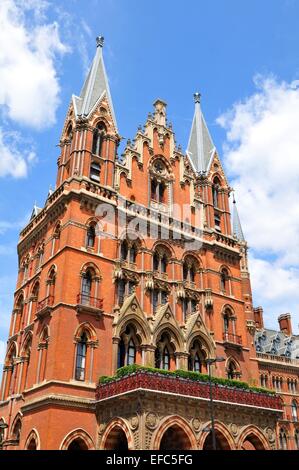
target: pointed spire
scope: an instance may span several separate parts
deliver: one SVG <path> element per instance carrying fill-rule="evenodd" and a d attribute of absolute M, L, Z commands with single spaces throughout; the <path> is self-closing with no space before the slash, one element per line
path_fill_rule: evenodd
<path fill-rule="evenodd" d="M 241 225 L 236 203 L 234 193 L 233 194 L 233 234 L 239 241 L 244 242 L 245 242 L 245 239 Z"/>
<path fill-rule="evenodd" d="M 202 174 L 208 170 L 211 159 L 216 149 L 214 144 L 209 133 L 205 120 L 202 113 L 200 104 L 201 100 L 201 93 L 195 93 L 194 96 L 195 106 L 195 110 L 190 134 L 187 151 L 187 154 L 190 160 L 195 171 Z"/>
<path fill-rule="evenodd" d="M 79 97 L 74 97 L 75 104 L 75 108 L 77 116 L 83 116 L 87 117 L 93 109 L 97 102 L 105 95 L 110 107 L 113 118 L 114 124 L 117 130 L 117 124 L 114 111 L 108 80 L 104 63 L 102 50 L 104 43 L 104 39 L 101 35 L 96 38 L 96 43 L 97 47 L 95 56 Z"/>

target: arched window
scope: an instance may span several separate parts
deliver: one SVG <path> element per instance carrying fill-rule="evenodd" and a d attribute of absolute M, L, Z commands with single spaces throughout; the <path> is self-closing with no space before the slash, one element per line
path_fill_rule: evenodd
<path fill-rule="evenodd" d="M 154 160 L 154 163 L 151 168 L 151 200 L 156 203 L 160 203 L 164 204 L 167 202 L 166 199 L 167 186 L 169 181 L 169 175 L 166 167 L 162 159 Z"/>
<path fill-rule="evenodd" d="M 127 240 L 123 240 L 125 241 L 122 241 L 121 246 L 121 259 L 122 261 L 126 261 L 127 259 L 129 250 Z"/>
<path fill-rule="evenodd" d="M 39 282 L 36 282 L 32 290 L 28 311 L 27 325 L 29 325 L 34 318 L 36 314 L 37 310 L 37 307 L 39 299 L 39 294 L 40 286 Z"/>
<path fill-rule="evenodd" d="M 136 351 L 135 345 L 132 339 L 129 341 L 128 350 L 128 364 L 126 365 L 131 365 L 135 363 Z"/>
<path fill-rule="evenodd" d="M 153 271 L 160 274 L 167 274 L 167 271 L 170 257 L 170 253 L 167 248 L 163 247 L 164 246 L 159 246 L 155 251 L 153 257 Z"/>
<path fill-rule="evenodd" d="M 184 261 L 183 264 L 183 280 L 191 285 L 187 287 L 195 288 L 195 284 L 198 288 L 200 283 L 199 280 L 199 264 L 197 260 L 193 257 L 191 256 L 187 256 Z"/>
<path fill-rule="evenodd" d="M 167 346 L 166 345 L 163 351 L 162 362 L 162 369 L 166 370 L 170 370 L 170 354 Z"/>
<path fill-rule="evenodd" d="M 155 353 L 155 364 L 156 368 L 167 370 L 173 370 L 175 363 L 174 354 L 175 350 L 174 346 L 171 342 L 169 334 L 165 331 L 161 336 L 159 342 L 158 340 L 157 347 Z"/>
<path fill-rule="evenodd" d="M 283 450 L 287 450 L 288 447 L 287 442 L 287 436 L 285 430 L 282 428 L 279 433 L 279 439 L 280 449 Z"/>
<path fill-rule="evenodd" d="M 16 348 L 16 345 L 13 343 L 10 348 L 8 352 L 7 357 L 5 361 L 5 366 L 4 370 L 6 375 L 5 390 L 4 395 L 4 399 L 13 394 L 14 390 L 13 391 L 15 370 Z"/>
<path fill-rule="evenodd" d="M 214 208 L 219 208 L 219 190 L 221 186 L 221 185 L 220 181 L 218 177 L 215 177 L 213 181 L 212 192 L 213 198 L 213 202 Z"/>
<path fill-rule="evenodd" d="M 138 338 L 136 334 L 136 328 L 132 325 L 127 325 L 126 329 L 122 334 L 120 340 L 118 348 L 118 368 L 129 365 L 136 364 L 136 356 L 138 348 L 140 344 L 140 340 Z"/>
<path fill-rule="evenodd" d="M 94 248 L 95 244 L 96 233 L 95 228 L 95 224 L 90 224 L 87 230 L 86 246 L 89 248 Z"/>
<path fill-rule="evenodd" d="M 38 346 L 38 351 L 39 355 L 38 357 L 37 378 L 37 383 L 39 383 L 45 380 L 46 376 L 47 362 L 48 349 L 49 339 L 49 331 L 47 325 L 43 330 L 41 335 L 40 336 L 40 340 Z"/>
<path fill-rule="evenodd" d="M 53 305 L 54 301 L 55 293 L 56 273 L 55 267 L 51 268 L 49 273 L 47 282 L 48 286 L 47 292 L 48 296 L 48 303 L 49 305 Z"/>
<path fill-rule="evenodd" d="M 19 444 L 21 431 L 22 426 L 21 419 L 18 419 L 15 424 L 13 428 L 12 437 L 15 442 L 17 446 Z"/>
<path fill-rule="evenodd" d="M 292 403 L 291 407 L 292 411 L 292 417 L 293 421 L 298 421 L 298 415 L 297 408 L 297 404 L 295 400 L 293 400 Z"/>
<path fill-rule="evenodd" d="M 62 223 L 58 222 L 54 230 L 53 234 L 52 245 L 51 255 L 52 257 L 55 253 L 56 254 L 60 247 L 61 228 L 61 224 Z"/>
<path fill-rule="evenodd" d="M 235 364 L 231 361 L 228 366 L 227 371 L 227 375 L 228 379 L 235 379 L 236 373 L 236 368 Z"/>
<path fill-rule="evenodd" d="M 166 255 L 164 255 L 161 259 L 161 271 L 162 273 L 166 273 L 167 271 L 168 260 Z"/>
<path fill-rule="evenodd" d="M 23 321 L 24 305 L 24 298 L 23 294 L 21 294 L 18 299 L 14 311 L 15 318 L 14 319 L 15 321 L 13 330 L 15 335 L 20 329 L 21 329 Z"/>
<path fill-rule="evenodd" d="M 226 368 L 227 374 L 227 378 L 232 380 L 236 380 L 240 379 L 241 374 L 239 366 L 238 367 L 235 361 L 231 359 L 232 360 L 229 360 Z"/>
<path fill-rule="evenodd" d="M 104 138 L 106 131 L 105 127 L 101 122 L 97 127 L 94 132 L 93 137 L 92 153 L 97 156 L 101 156 L 102 152 L 102 149 Z"/>
<path fill-rule="evenodd" d="M 203 373 L 203 368 L 206 368 L 206 352 L 203 350 L 202 345 L 199 339 L 195 339 L 192 343 L 189 353 L 188 364 L 188 370 L 201 373 L 202 371 Z"/>
<path fill-rule="evenodd" d="M 22 373 L 20 389 L 21 390 L 18 391 L 22 393 L 26 388 L 27 386 L 27 379 L 31 353 L 32 339 L 32 335 L 30 332 L 25 340 L 25 341 L 24 345 L 22 349 L 22 356 L 23 362 L 21 368 Z"/>
<path fill-rule="evenodd" d="M 84 381 L 85 379 L 86 359 L 87 347 L 87 343 L 88 339 L 87 336 L 85 332 L 83 332 L 81 336 L 80 340 L 77 344 L 76 366 L 75 377 L 76 380 Z"/>
<path fill-rule="evenodd" d="M 90 270 L 87 270 L 83 277 L 82 282 L 82 304 L 86 304 L 88 305 L 90 304 L 90 300 L 92 287 L 92 274 Z"/>
<path fill-rule="evenodd" d="M 220 288 L 221 292 L 226 294 L 230 294 L 229 283 L 229 274 L 227 269 L 225 268 L 223 268 L 220 273 Z"/>

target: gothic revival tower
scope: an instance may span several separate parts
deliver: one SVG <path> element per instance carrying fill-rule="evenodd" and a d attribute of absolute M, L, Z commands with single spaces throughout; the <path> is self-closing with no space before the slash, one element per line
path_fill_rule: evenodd
<path fill-rule="evenodd" d="M 165 102 L 158 98 L 142 129 L 138 128 L 135 138 L 129 141 L 121 157 L 117 155 L 120 138 L 102 55 L 103 38 L 98 37 L 95 57 L 79 97 L 72 97 L 61 136 L 56 188 L 49 194 L 44 208 L 34 208 L 30 222 L 21 233 L 18 247 L 19 269 L 0 396 L 0 419 L 7 425 L 3 447 L 10 449 L 166 448 L 172 444 L 183 448 L 203 448 L 207 433 L 202 430 L 209 421 L 209 409 L 204 395 L 191 398 L 184 393 L 164 395 L 145 394 L 145 403 L 130 398 L 130 394 L 96 392 L 99 376 L 112 376 L 122 366 L 134 364 L 172 371 L 179 370 L 207 373 L 207 361 L 223 355 L 223 362 L 212 366 L 214 375 L 257 385 L 258 370 L 253 341 L 255 326 L 247 261 L 247 247 L 235 205 L 232 219 L 230 203 L 231 190 L 201 110 L 200 95 L 195 93 L 195 111 L 186 155 L 176 146 L 172 126 L 167 119 Z M 268 394 L 239 396 L 235 389 L 233 399 L 219 398 L 217 433 L 219 445 L 225 448 L 274 448 L 270 436 L 281 408 Z M 179 442 L 171 444 L 170 430 L 174 431 Z"/>

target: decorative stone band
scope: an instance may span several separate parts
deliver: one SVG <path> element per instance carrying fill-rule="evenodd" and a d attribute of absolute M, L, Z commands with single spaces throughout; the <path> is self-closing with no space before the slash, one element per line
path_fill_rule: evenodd
<path fill-rule="evenodd" d="M 209 383 L 195 381 L 178 377 L 170 377 L 157 373 L 153 373 L 145 371 L 137 371 L 137 372 L 105 384 L 98 385 L 95 398 L 99 401 L 103 400 L 132 391 L 140 389 L 144 390 L 167 393 L 205 399 L 209 399 Z M 282 412 L 282 405 L 279 396 L 266 393 L 239 389 L 235 387 L 213 384 L 212 388 L 213 398 L 216 401 L 249 406 Z"/>

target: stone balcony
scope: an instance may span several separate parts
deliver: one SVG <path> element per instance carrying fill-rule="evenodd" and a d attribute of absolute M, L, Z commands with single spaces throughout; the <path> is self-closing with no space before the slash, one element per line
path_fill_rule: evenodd
<path fill-rule="evenodd" d="M 176 376 L 164 375 L 158 372 L 150 372 L 144 369 L 140 369 L 133 373 L 123 377 L 116 378 L 110 382 L 97 385 L 96 400 L 99 402 L 109 399 L 123 396 L 134 391 L 169 393 L 180 397 L 193 398 L 204 400 L 209 400 L 209 383 L 184 378 Z M 216 402 L 225 402 L 230 405 L 248 406 L 282 412 L 282 405 L 279 396 L 265 392 L 261 392 L 213 383 L 212 387 L 213 399 Z"/>

